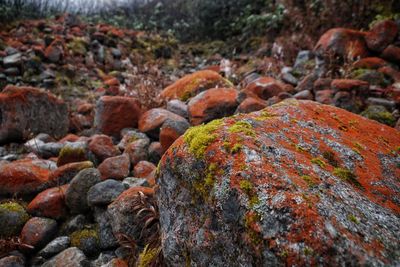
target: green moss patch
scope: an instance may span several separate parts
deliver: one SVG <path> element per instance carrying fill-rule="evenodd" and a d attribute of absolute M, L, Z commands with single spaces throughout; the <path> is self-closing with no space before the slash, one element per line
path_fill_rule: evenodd
<path fill-rule="evenodd" d="M 256 135 L 256 134 L 251 123 L 250 123 L 246 121 L 239 121 L 230 126 L 228 130 L 231 133 L 241 133 L 248 136 L 255 137 Z"/>
<path fill-rule="evenodd" d="M 204 158 L 205 151 L 210 144 L 215 141 L 218 135 L 214 132 L 223 124 L 223 120 L 215 120 L 210 123 L 189 128 L 184 135 L 184 140 L 188 146 L 190 151 L 197 159 Z"/>
<path fill-rule="evenodd" d="M 362 187 L 362 186 L 357 179 L 357 177 L 354 173 L 347 169 L 339 168 L 335 168 L 333 172 L 334 175 L 338 177 L 344 181 L 348 182 L 358 187 Z"/>

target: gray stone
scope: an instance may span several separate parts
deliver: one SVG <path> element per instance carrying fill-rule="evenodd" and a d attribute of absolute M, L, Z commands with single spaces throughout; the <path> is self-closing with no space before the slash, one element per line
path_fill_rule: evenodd
<path fill-rule="evenodd" d="M 72 214 L 82 213 L 86 212 L 89 208 L 87 201 L 87 194 L 90 188 L 101 181 L 100 174 L 98 170 L 93 168 L 88 168 L 90 169 L 85 169 L 81 171 L 72 179 L 68 188 L 66 192 L 66 203 L 70 210 Z"/>
<path fill-rule="evenodd" d="M 94 216 L 95 220 L 99 226 L 99 240 L 100 244 L 99 244 L 102 250 L 114 248 L 118 247 L 118 242 L 116 238 L 113 233 L 111 225 L 111 221 L 109 217 L 106 209 L 96 207 L 95 209 Z"/>
<path fill-rule="evenodd" d="M 20 67 L 22 63 L 22 54 L 20 53 L 15 53 L 17 54 L 10 55 L 4 58 L 3 60 L 3 64 L 5 68 L 16 67 Z"/>
<path fill-rule="evenodd" d="M 5 267 L 25 267 L 25 261 L 23 257 L 11 255 L 0 259 L 0 266 Z"/>
<path fill-rule="evenodd" d="M 126 188 L 137 187 L 150 187 L 150 186 L 148 182 L 145 178 L 127 177 L 122 182 L 122 183 Z"/>
<path fill-rule="evenodd" d="M 176 100 L 172 100 L 167 103 L 167 110 L 180 116 L 186 118 L 188 118 L 189 115 L 188 114 L 187 105 L 183 102 L 179 100 L 175 99 Z"/>
<path fill-rule="evenodd" d="M 62 237 L 58 237 L 49 243 L 40 251 L 39 250 L 38 256 L 40 256 L 44 258 L 49 258 L 61 252 L 69 247 L 70 243 L 70 238 L 67 236 L 60 236 Z"/>
<path fill-rule="evenodd" d="M 113 180 L 114 179 L 109 179 L 107 180 L 99 183 L 91 187 L 88 192 L 87 197 L 87 201 L 90 207 L 91 206 L 96 206 L 107 205 L 111 203 L 113 201 L 126 189 L 124 185 L 119 181 Z"/>

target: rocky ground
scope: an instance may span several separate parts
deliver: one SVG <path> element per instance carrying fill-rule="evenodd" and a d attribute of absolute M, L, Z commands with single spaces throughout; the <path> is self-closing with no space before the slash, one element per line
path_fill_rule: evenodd
<path fill-rule="evenodd" d="M 54 20 L 25 21 L 3 28 L 0 34 L 0 240 L 0 266 L 257 266 L 304 265 L 395 266 L 400 264 L 400 197 L 400 23 L 388 19 L 375 23 L 368 32 L 339 28 L 330 30 L 322 36 L 312 51 L 300 51 L 290 67 L 280 59 L 286 48 L 275 44 L 270 52 L 259 46 L 251 53 L 223 57 L 219 52 L 227 49 L 224 43 L 196 44 L 179 44 L 172 37 L 120 29 L 105 25 L 87 25 L 74 16 L 66 15 Z"/>

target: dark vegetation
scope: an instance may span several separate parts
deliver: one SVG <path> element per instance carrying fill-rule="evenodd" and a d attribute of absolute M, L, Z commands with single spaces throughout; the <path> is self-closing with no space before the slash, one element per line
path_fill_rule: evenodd
<path fill-rule="evenodd" d="M 271 39 L 283 34 L 297 34 L 302 33 L 301 43 L 309 37 L 319 36 L 328 29 L 337 26 L 358 28 L 368 28 L 368 24 L 377 17 L 395 18 L 399 16 L 400 8 L 400 2 L 395 0 L 367 0 L 363 1 L 355 0 L 340 1 L 326 0 L 274 0 L 196 0 L 192 1 L 180 0 L 120 0 L 100 1 L 90 0 L 86 1 L 78 0 L 0 0 L 0 22 L 6 22 L 22 19 L 48 17 L 66 12 L 70 12 L 84 15 L 91 22 L 96 23 L 103 22 L 125 28 L 131 28 L 150 31 L 165 32 L 172 34 L 184 41 L 201 40 L 225 40 L 234 37 L 267 36 Z"/>

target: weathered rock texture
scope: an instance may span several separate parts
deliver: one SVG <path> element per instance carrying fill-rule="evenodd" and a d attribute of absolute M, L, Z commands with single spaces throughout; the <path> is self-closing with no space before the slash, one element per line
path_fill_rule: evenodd
<path fill-rule="evenodd" d="M 39 89 L 30 87 L 23 87 L 7 86 L 0 94 L 0 143 L 11 141 L 17 141 L 28 138 L 30 135 L 34 135 L 40 133 L 46 133 L 56 137 L 62 137 L 67 133 L 69 121 L 68 120 L 68 113 L 66 104 L 55 96 Z"/>
<path fill-rule="evenodd" d="M 162 247 L 167 263 L 172 266 L 183 266 L 188 263 L 192 266 L 240 266 L 329 265 L 334 266 L 347 265 L 394 266 L 400 263 L 399 179 L 400 175 L 400 133 L 394 129 L 337 108 L 308 101 L 289 100 L 257 112 L 214 121 L 206 125 L 192 128 L 171 147 L 162 158 L 157 180 L 158 188 L 156 195 L 160 211 L 160 220 L 163 234 Z"/>

